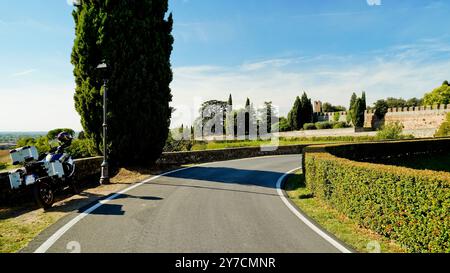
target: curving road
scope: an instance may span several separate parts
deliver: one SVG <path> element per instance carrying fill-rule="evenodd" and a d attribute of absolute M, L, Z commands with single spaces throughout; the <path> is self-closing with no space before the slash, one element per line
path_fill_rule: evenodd
<path fill-rule="evenodd" d="M 67 252 L 72 248 L 80 247 L 81 252 L 253 252 L 259 253 L 276 252 L 340 252 L 336 247 L 299 219 L 281 198 L 276 187 L 277 181 L 288 171 L 301 166 L 301 155 L 266 157 L 211 163 L 171 173 L 138 185 L 97 208 L 91 208 L 88 212 L 75 214 L 51 227 L 30 244 L 28 251 L 51 252 Z"/>

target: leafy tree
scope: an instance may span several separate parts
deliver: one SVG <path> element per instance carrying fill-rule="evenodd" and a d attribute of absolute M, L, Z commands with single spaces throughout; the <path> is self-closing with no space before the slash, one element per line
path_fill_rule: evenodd
<path fill-rule="evenodd" d="M 406 107 L 415 107 L 423 105 L 423 101 L 422 99 L 414 98 L 416 97 L 409 99 L 408 99 L 406 103 Z"/>
<path fill-rule="evenodd" d="M 402 99 L 403 98 L 398 98 L 388 97 L 386 100 L 386 102 L 389 108 L 394 108 L 401 107 L 399 108 L 406 107 L 407 103 L 406 100 Z"/>
<path fill-rule="evenodd" d="M 215 118 L 219 118 L 218 123 L 222 124 L 222 126 L 225 126 L 226 112 L 228 103 L 226 101 L 210 100 L 203 103 L 202 104 L 200 110 L 199 108 L 199 112 L 201 119 L 201 128 L 205 128 L 203 127 L 211 120 Z M 214 133 L 216 132 L 215 124 L 211 129 L 213 134 Z M 225 130 L 222 131 L 225 132 Z"/>
<path fill-rule="evenodd" d="M 103 76 L 96 68 L 98 64 L 104 61 L 108 68 L 108 113 L 109 131 L 108 135 L 111 163 L 117 165 L 141 164 L 155 161 L 160 155 L 168 135 L 171 113 L 170 102 L 172 97 L 169 85 L 172 80 L 170 60 L 173 38 L 171 34 L 173 22 L 172 15 L 165 18 L 168 7 L 168 1 L 135 0 L 111 1 L 83 0 L 73 13 L 76 36 L 72 53 L 76 86 L 75 95 L 75 106 L 81 117 L 81 122 L 87 138 L 92 140 L 97 150 L 100 148 L 102 136 L 102 94 Z"/>
<path fill-rule="evenodd" d="M 280 132 L 285 132 L 290 131 L 292 130 L 289 124 L 288 119 L 284 117 L 280 117 L 279 120 L 278 124 L 278 128 Z"/>
<path fill-rule="evenodd" d="M 423 99 L 423 101 L 425 105 L 444 104 L 449 104 L 450 102 L 450 86 L 448 82 L 449 81 L 445 81 L 441 86 L 435 89 L 429 93 L 426 93 Z"/>
<path fill-rule="evenodd" d="M 322 111 L 325 112 L 342 112 L 346 111 L 346 108 L 343 106 L 337 105 L 339 106 L 335 106 L 330 103 L 327 102 L 322 105 Z"/>
<path fill-rule="evenodd" d="M 384 118 L 386 113 L 387 113 L 389 107 L 386 101 L 384 100 L 379 100 L 375 103 L 374 108 L 375 108 L 374 113 L 377 118 L 381 120 L 382 119 Z"/>
<path fill-rule="evenodd" d="M 271 123 L 273 115 L 275 115 L 275 110 L 273 106 L 271 101 L 267 102 L 264 102 L 264 107 L 261 109 L 259 109 L 260 122 L 259 125 L 262 126 L 266 127 L 266 129 L 265 129 L 267 133 L 271 133 L 272 131 L 272 125 Z"/>
<path fill-rule="evenodd" d="M 441 125 L 435 134 L 435 137 L 441 137 L 450 136 L 450 113 L 447 113 L 446 119 Z"/>
<path fill-rule="evenodd" d="M 85 158 L 97 155 L 98 154 L 94 151 L 94 147 L 92 144 L 90 139 L 74 139 L 70 147 L 66 150 L 74 159 L 81 158 Z"/>

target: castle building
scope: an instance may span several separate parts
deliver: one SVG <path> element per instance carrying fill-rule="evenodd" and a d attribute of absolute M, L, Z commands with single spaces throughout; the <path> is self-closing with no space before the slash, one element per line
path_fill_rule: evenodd
<path fill-rule="evenodd" d="M 313 106 L 314 113 L 322 113 L 322 102 L 320 101 L 314 101 L 314 108 Z"/>

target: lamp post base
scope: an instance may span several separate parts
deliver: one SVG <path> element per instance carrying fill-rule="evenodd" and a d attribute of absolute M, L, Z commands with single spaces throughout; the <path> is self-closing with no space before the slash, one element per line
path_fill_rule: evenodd
<path fill-rule="evenodd" d="M 103 162 L 101 166 L 101 173 L 100 184 L 110 184 L 110 181 L 108 173 L 108 164 L 107 162 Z"/>
<path fill-rule="evenodd" d="M 109 178 L 105 178 L 101 177 L 100 180 L 100 184 L 105 185 L 106 184 L 110 184 L 110 179 Z"/>

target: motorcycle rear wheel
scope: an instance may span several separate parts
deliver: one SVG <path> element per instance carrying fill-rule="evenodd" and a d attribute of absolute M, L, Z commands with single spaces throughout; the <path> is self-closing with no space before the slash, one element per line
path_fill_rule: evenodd
<path fill-rule="evenodd" d="M 33 189 L 33 193 L 35 200 L 38 205 L 39 206 L 45 209 L 47 209 L 51 208 L 54 202 L 55 198 L 54 190 L 50 184 L 46 182 L 40 182 L 35 185 Z"/>

